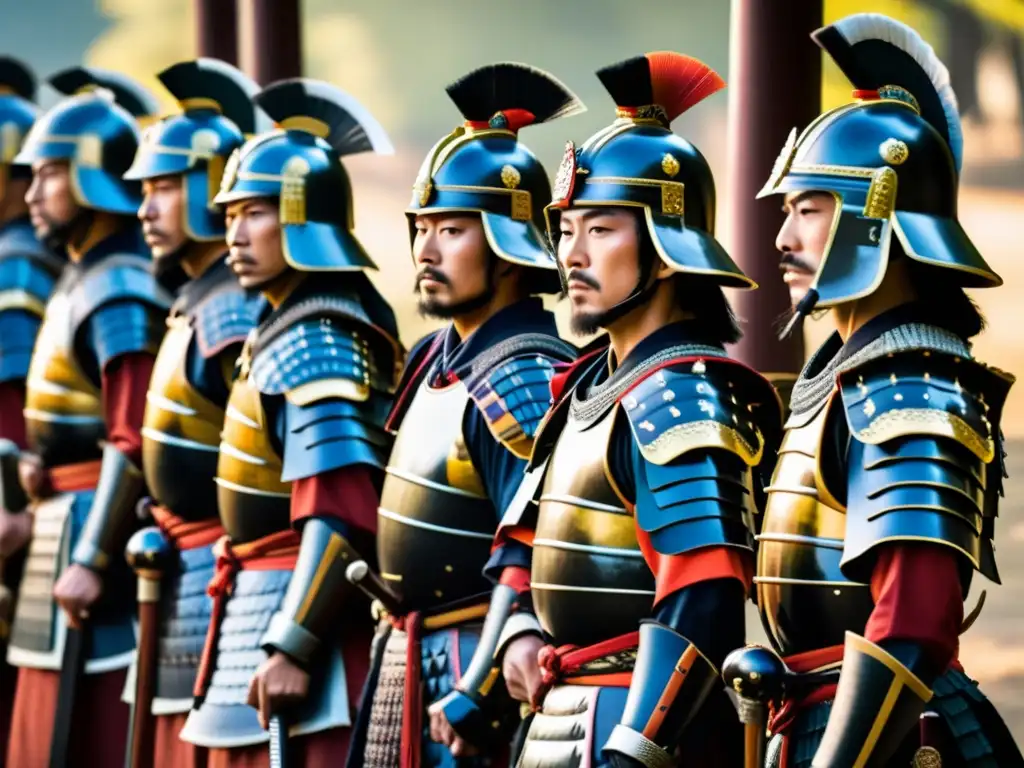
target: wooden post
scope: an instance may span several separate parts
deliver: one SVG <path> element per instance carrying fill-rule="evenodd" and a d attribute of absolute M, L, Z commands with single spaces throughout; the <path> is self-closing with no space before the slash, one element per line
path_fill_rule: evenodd
<path fill-rule="evenodd" d="M 736 313 L 745 320 L 744 337 L 733 352 L 740 360 L 760 371 L 773 374 L 796 374 L 804 360 L 803 339 L 798 332 L 785 341 L 778 341 L 775 320 L 790 307 L 789 293 L 781 278 L 774 241 L 783 220 L 779 198 L 756 200 L 792 127 L 803 128 L 820 112 L 821 74 L 821 52 L 808 35 L 823 24 L 823 0 L 787 0 L 784 4 L 762 0 L 733 0 L 730 38 L 728 168 L 725 188 L 728 196 L 729 249 L 737 264 L 760 285 L 759 290 L 734 294 Z"/>
<path fill-rule="evenodd" d="M 197 45 L 197 56 L 219 59 L 229 64 L 238 65 L 238 17 L 236 0 L 193 0 L 196 19 Z"/>
<path fill-rule="evenodd" d="M 240 23 L 242 38 L 242 67 L 257 83 L 264 86 L 281 79 L 300 76 L 302 67 L 300 5 L 299 0 L 247 0 L 241 6 Z"/>

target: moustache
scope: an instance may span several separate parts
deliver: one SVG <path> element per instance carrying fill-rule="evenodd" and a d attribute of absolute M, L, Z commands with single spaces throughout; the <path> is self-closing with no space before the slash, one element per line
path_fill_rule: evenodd
<path fill-rule="evenodd" d="M 437 269 L 432 267 L 426 267 L 417 274 L 416 283 L 417 289 L 423 280 L 428 278 L 441 284 L 450 286 L 450 281 L 444 273 Z"/>
<path fill-rule="evenodd" d="M 232 252 L 229 255 L 225 262 L 229 267 L 233 267 L 242 265 L 249 266 L 256 266 L 256 260 L 248 254 Z"/>
<path fill-rule="evenodd" d="M 167 239 L 169 234 L 155 227 L 143 227 L 143 234 L 145 238 L 158 238 Z"/>
<path fill-rule="evenodd" d="M 814 273 L 817 269 L 816 265 L 802 255 L 792 252 L 785 252 L 780 259 L 779 269 L 784 271 L 788 268 L 809 273 Z"/>
<path fill-rule="evenodd" d="M 595 290 L 601 290 L 601 285 L 594 277 L 582 270 L 575 268 L 570 270 L 566 278 L 567 283 L 576 282 L 581 283 Z"/>

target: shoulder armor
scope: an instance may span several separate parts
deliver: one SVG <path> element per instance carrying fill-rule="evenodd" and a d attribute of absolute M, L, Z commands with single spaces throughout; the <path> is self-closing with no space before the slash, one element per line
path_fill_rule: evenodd
<path fill-rule="evenodd" d="M 469 393 L 473 401 L 482 413 L 493 436 L 518 458 L 529 459 L 537 428 L 551 404 L 550 384 L 558 361 L 545 354 L 519 355 L 503 361 L 475 380 Z"/>
<path fill-rule="evenodd" d="M 995 504 L 985 501 L 999 483 L 1000 462 L 996 462 L 997 423 L 1013 378 L 972 360 L 935 352 L 909 351 L 869 362 L 840 376 L 839 382 L 846 416 L 852 436 L 848 460 L 847 527 L 842 566 L 848 577 L 862 581 L 870 579 L 871 558 L 865 556 L 879 544 L 892 541 L 930 541 L 956 549 L 987 577 L 998 582 L 991 542 Z"/>
<path fill-rule="evenodd" d="M 0 311 L 0 382 L 6 382 L 26 379 L 36 337 L 41 324 L 41 318 L 30 313 Z"/>
<path fill-rule="evenodd" d="M 122 355 L 139 352 L 157 353 L 166 329 L 166 319 L 163 311 L 152 305 L 126 300 L 105 303 L 92 313 L 87 324 L 81 328 L 88 328 L 99 371 L 103 370 L 109 362 Z"/>
<path fill-rule="evenodd" d="M 277 334 L 271 341 L 254 352 L 250 369 L 250 379 L 258 390 L 265 395 L 284 395 L 289 402 L 299 406 L 305 406 L 320 400 L 335 398 L 357 402 L 367 401 L 372 390 L 388 391 L 389 380 L 380 374 L 369 344 L 360 331 L 331 317 L 307 317 Z"/>
<path fill-rule="evenodd" d="M 624 394 L 621 401 L 643 458 L 654 465 L 665 465 L 692 450 L 714 448 L 738 455 L 749 467 L 759 464 L 766 440 L 759 425 L 761 409 L 766 411 L 764 420 L 777 430 L 781 412 L 777 395 L 768 382 L 742 365 L 727 359 L 698 358 L 660 368 L 638 382 Z"/>
<path fill-rule="evenodd" d="M 929 435 L 950 438 L 962 444 L 986 465 L 995 458 L 995 443 L 991 415 L 1000 412 L 1014 377 L 972 360 L 937 352 L 916 350 L 898 353 L 874 360 L 841 374 L 839 382 L 845 412 L 853 437 L 864 444 L 879 445 L 901 437 Z"/>
<path fill-rule="evenodd" d="M 391 439 L 383 427 L 391 403 L 390 397 L 378 391 L 369 391 L 367 397 L 361 403 L 335 395 L 298 404 L 290 397 L 286 402 L 282 481 L 287 482 L 309 477 L 345 466 L 358 464 L 371 466 L 383 470 L 391 447 Z"/>
<path fill-rule="evenodd" d="M 214 357 L 233 344 L 242 344 L 255 326 L 261 303 L 259 299 L 249 298 L 239 287 L 230 286 L 214 292 L 198 304 L 193 311 L 194 324 L 199 351 L 203 358 L 208 359 Z"/>
<path fill-rule="evenodd" d="M 53 257 L 26 253 L 0 253 L 0 313 L 10 310 L 21 310 L 42 318 L 45 311 L 46 304 L 52 292 L 60 271 L 59 265 L 55 265 Z"/>
<path fill-rule="evenodd" d="M 143 257 L 131 254 L 118 254 L 106 258 L 89 268 L 72 290 L 70 296 L 73 326 L 77 329 L 91 315 L 102 306 L 115 302 L 128 302 L 147 305 L 166 313 L 171 304 L 171 297 L 157 282 L 150 270 L 150 262 Z"/>

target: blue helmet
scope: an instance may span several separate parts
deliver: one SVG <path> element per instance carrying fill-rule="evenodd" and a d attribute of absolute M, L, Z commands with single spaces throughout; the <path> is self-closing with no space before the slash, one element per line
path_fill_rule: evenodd
<path fill-rule="evenodd" d="M 238 69 L 218 60 L 201 58 L 196 60 L 178 63 L 160 73 L 157 77 L 179 103 L 182 113 L 166 117 L 146 128 L 133 164 L 124 176 L 126 180 L 140 181 L 168 175 L 182 175 L 185 200 L 183 213 L 185 233 L 194 241 L 222 241 L 225 235 L 223 212 L 213 202 L 219 189 L 227 159 L 256 129 L 257 112 L 252 100 L 259 87 Z"/>
<path fill-rule="evenodd" d="M 415 218 L 419 215 L 451 211 L 479 212 L 488 244 L 498 258 L 527 267 L 549 271 L 550 278 L 538 282 L 539 292 L 558 291 L 556 264 L 544 236 L 543 209 L 551 194 L 547 173 L 535 155 L 517 137 L 522 127 L 584 112 L 584 104 L 558 80 L 545 71 L 524 64 L 503 62 L 477 68 L 445 89 L 462 114 L 466 122 L 439 141 L 429 153 L 421 166 L 407 213 L 411 239 L 415 239 Z"/>
<path fill-rule="evenodd" d="M 551 240 L 557 240 L 558 220 L 563 209 L 600 206 L 625 207 L 641 212 L 651 240 L 660 260 L 677 272 L 705 276 L 723 286 L 744 289 L 757 287 L 739 268 L 714 237 L 716 195 L 714 178 L 707 162 L 697 148 L 669 128 L 674 119 L 726 85 L 712 69 L 698 60 L 675 52 L 652 52 L 605 67 L 596 73 L 615 102 L 617 119 L 578 147 L 569 141 L 555 181 L 554 199 L 545 211 Z M 648 282 L 650 274 L 642 274 L 634 293 L 620 306 L 637 301 Z"/>
<path fill-rule="evenodd" d="M 25 137 L 40 113 L 34 102 L 36 89 L 35 78 L 30 70 L 18 60 L 8 57 L 0 57 L 0 200 L 4 197 L 7 180 L 22 170 L 17 166 L 13 166 L 12 162 L 18 153 Z"/>
<path fill-rule="evenodd" d="M 255 137 L 233 153 L 225 170 L 219 194 L 213 201 L 217 206 L 252 198 L 278 198 L 284 255 L 289 266 L 302 271 L 331 271 L 375 269 L 375 264 L 355 236 L 351 183 L 341 160 L 344 156 L 367 151 L 390 155 L 394 151 L 383 128 L 364 107 L 340 89 L 320 81 L 298 78 L 272 84 L 255 96 L 255 103 L 281 128 Z"/>
<path fill-rule="evenodd" d="M 75 67 L 54 75 L 48 82 L 67 96 L 38 120 L 33 126 L 13 162 L 24 166 L 43 159 L 64 160 L 69 163 L 71 183 L 76 200 L 85 207 L 117 214 L 134 215 L 141 202 L 139 183 L 121 179 L 131 163 L 138 145 L 138 127 L 134 115 L 153 114 L 158 108 L 157 102 L 142 86 L 120 74 L 83 67 Z"/>
<path fill-rule="evenodd" d="M 832 58 L 855 88 L 853 102 L 822 114 L 799 134 L 793 129 L 760 196 L 807 191 L 831 192 L 838 200 L 831 235 L 811 289 L 798 308 L 798 316 L 870 295 L 877 289 L 887 270 L 893 237 L 908 257 L 952 276 L 963 287 L 996 287 L 1002 282 L 973 245 L 957 219 L 957 200 L 962 144 L 960 119 L 948 72 L 931 47 L 912 28 L 879 14 L 855 14 L 814 32 L 812 37 Z"/>

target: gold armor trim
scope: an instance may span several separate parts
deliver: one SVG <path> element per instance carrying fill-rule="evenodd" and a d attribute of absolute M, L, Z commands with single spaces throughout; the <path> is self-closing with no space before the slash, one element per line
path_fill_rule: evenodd
<path fill-rule="evenodd" d="M 741 457 L 750 467 L 760 462 L 763 451 L 763 440 L 754 448 L 737 430 L 712 420 L 705 420 L 675 425 L 666 430 L 651 442 L 644 445 L 637 443 L 643 457 L 654 464 L 663 465 L 690 451 L 705 448 L 721 448 Z M 654 429 L 653 425 L 646 420 L 637 425 L 638 429 Z"/>
<path fill-rule="evenodd" d="M 323 399 L 333 397 L 356 402 L 364 402 L 369 399 L 370 391 L 369 385 L 365 383 L 359 383 L 349 379 L 323 379 L 304 384 L 286 392 L 285 396 L 288 401 L 299 406 L 304 406 Z"/>
<path fill-rule="evenodd" d="M 27 291 L 19 289 L 12 289 L 0 292 L 0 312 L 13 309 L 23 310 L 40 317 L 44 317 L 46 307 L 45 303 L 38 298 Z"/>
<path fill-rule="evenodd" d="M 926 409 L 909 408 L 887 411 L 871 422 L 867 428 L 855 433 L 857 439 L 867 444 L 878 445 L 901 436 L 926 434 L 950 438 L 962 444 L 983 462 L 989 463 L 994 459 L 995 447 L 991 436 L 984 437 L 957 415 L 936 409 Z"/>
<path fill-rule="evenodd" d="M 82 372 L 72 352 L 71 304 L 67 294 L 57 294 L 50 301 L 34 347 L 26 383 L 26 397 L 24 413 L 31 433 L 33 421 L 80 424 L 94 422 L 102 425 L 101 391 Z"/>
<path fill-rule="evenodd" d="M 661 191 L 661 213 L 668 215 L 684 216 L 684 193 L 685 185 L 681 182 L 657 180 L 635 177 L 599 177 L 586 178 L 585 184 L 610 184 L 624 186 L 659 187 Z M 609 204 L 618 205 L 624 204 L 615 202 Z M 586 205 L 590 205 L 591 201 L 586 201 Z"/>
<path fill-rule="evenodd" d="M 854 633 L 848 632 L 846 636 L 846 653 L 853 651 L 868 656 L 882 664 L 893 673 L 893 679 L 863 746 L 854 764 L 854 768 L 862 768 L 867 765 L 879 738 L 887 723 L 903 689 L 907 688 L 922 701 L 926 704 L 932 698 L 933 692 L 915 675 L 906 667 L 877 645 Z"/>
<path fill-rule="evenodd" d="M 168 331 L 165 336 L 156 359 L 149 387 L 142 431 L 143 439 L 198 450 L 216 452 L 219 446 L 221 428 L 224 418 L 223 410 L 208 400 L 191 386 L 185 375 L 189 346 L 195 334 L 187 316 L 180 315 L 167 319 Z"/>
<path fill-rule="evenodd" d="M 273 449 L 267 429 L 259 391 L 250 382 L 247 375 L 247 366 L 243 366 L 243 374 L 237 379 L 232 387 L 226 410 L 215 482 L 220 486 L 231 490 L 263 496 L 290 497 L 291 484 L 281 481 L 282 467 L 281 460 Z"/>
<path fill-rule="evenodd" d="M 279 123 L 279 127 L 285 130 L 294 130 L 312 134 L 320 138 L 325 139 L 330 133 L 330 128 L 329 124 L 322 120 L 309 116 L 296 115 L 287 118 Z"/>
<path fill-rule="evenodd" d="M 891 167 L 884 167 L 876 170 L 872 175 L 863 211 L 864 217 L 879 219 L 889 219 L 894 211 L 898 184 L 898 178 L 896 172 Z"/>

